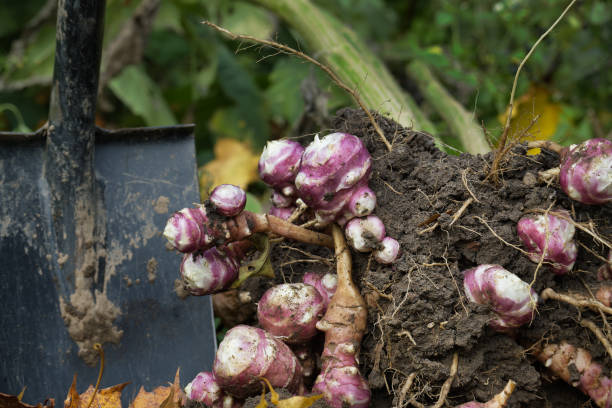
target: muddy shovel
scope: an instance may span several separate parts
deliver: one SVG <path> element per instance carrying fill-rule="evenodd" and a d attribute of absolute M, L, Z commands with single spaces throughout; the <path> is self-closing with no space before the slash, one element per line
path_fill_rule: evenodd
<path fill-rule="evenodd" d="M 102 343 L 106 359 L 102 387 L 130 381 L 123 393 L 124 402 L 133 398 L 141 385 L 148 390 L 171 381 L 180 365 L 183 385 L 202 370 L 210 370 L 216 346 L 210 298 L 180 299 L 174 291 L 180 257 L 167 249 L 160 233 L 171 211 L 198 201 L 199 195 L 196 175 L 193 125 L 115 130 L 98 129 L 94 124 L 105 1 L 60 0 L 58 8 L 55 67 L 48 125 L 32 134 L 0 133 L 0 392 L 18 395 L 27 386 L 23 401 L 36 404 L 52 396 L 61 407 L 74 374 L 78 374 L 78 392 L 96 382 L 99 360 L 93 344 Z"/>

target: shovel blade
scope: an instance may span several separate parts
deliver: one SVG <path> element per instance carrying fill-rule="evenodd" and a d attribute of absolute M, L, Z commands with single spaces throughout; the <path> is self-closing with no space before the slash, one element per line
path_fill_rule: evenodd
<path fill-rule="evenodd" d="M 148 390 L 172 381 L 177 368 L 181 368 L 182 386 L 199 372 L 211 369 L 216 346 L 212 307 L 210 297 L 180 299 L 174 291 L 181 256 L 167 249 L 161 232 L 172 211 L 199 201 L 192 125 L 180 127 L 126 130 L 114 132 L 99 131 L 96 137 L 95 158 L 96 188 L 99 193 L 97 230 L 104 250 L 99 252 L 98 268 L 91 291 L 102 291 L 121 312 L 113 325 L 124 332 L 118 344 L 103 344 L 106 360 L 102 387 L 129 381 L 133 383 L 123 391 L 124 404 L 133 398 L 142 384 Z M 74 374 L 78 375 L 78 391 L 82 392 L 90 384 L 95 384 L 99 367 L 86 365 L 78 355 L 78 348 L 68 332 L 60 313 L 60 298 L 68 299 L 74 288 L 74 276 L 63 276 L 56 266 L 63 255 L 53 253 L 48 209 L 49 195 L 43 172 L 44 140 L 33 136 L 28 143 L 0 143 L 0 318 L 0 391 L 15 395 L 27 386 L 23 402 L 37 403 L 51 397 L 59 404 L 65 399 Z"/>

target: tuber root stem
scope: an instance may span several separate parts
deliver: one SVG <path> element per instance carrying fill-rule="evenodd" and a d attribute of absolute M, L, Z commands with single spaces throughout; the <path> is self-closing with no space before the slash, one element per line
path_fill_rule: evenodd
<path fill-rule="evenodd" d="M 337 289 L 330 302 L 324 317 L 317 325 L 318 329 L 325 332 L 325 343 L 322 358 L 322 368 L 313 389 L 316 393 L 322 393 L 328 404 L 334 408 L 368 408 L 371 394 L 368 384 L 359 373 L 358 364 L 358 354 L 361 341 L 366 329 L 367 317 L 366 304 L 359 290 L 353 282 L 351 274 L 352 268 L 350 251 L 346 244 L 343 232 L 337 225 L 332 225 L 332 235 L 335 245 L 335 253 L 337 260 Z"/>

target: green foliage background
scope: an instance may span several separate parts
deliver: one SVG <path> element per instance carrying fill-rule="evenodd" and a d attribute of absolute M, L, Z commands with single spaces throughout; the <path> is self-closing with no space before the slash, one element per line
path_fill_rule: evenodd
<path fill-rule="evenodd" d="M 338 108 L 351 104 L 351 100 L 315 68 L 293 57 L 227 40 L 199 23 L 204 19 L 209 19 L 235 32 L 246 33 L 262 38 L 271 37 L 282 43 L 308 51 L 296 33 L 270 12 L 249 2 L 229 0 L 162 0 L 141 62 L 126 67 L 110 81 L 98 109 L 98 122 L 106 127 L 151 126 L 193 122 L 197 124 L 198 161 L 203 163 L 210 159 L 215 140 L 224 136 L 248 141 L 257 150 L 268 140 L 296 132 L 305 113 L 332 114 Z M 354 29 L 389 67 L 401 85 L 413 95 L 436 125 L 445 142 L 457 145 L 438 116 L 422 99 L 404 72 L 406 64 L 415 58 L 426 62 L 455 98 L 494 134 L 500 133 L 499 115 L 505 111 L 516 66 L 534 42 L 552 23 L 567 4 L 568 0 L 506 0 L 490 1 L 422 0 L 416 1 L 388 0 L 316 0 L 317 4 Z M 566 142 L 610 135 L 612 91 L 612 8 L 607 1 L 579 1 L 566 18 L 541 45 L 527 64 L 519 81 L 517 95 L 524 94 L 532 83 L 546 86 L 561 109 L 561 119 L 554 138 Z M 53 20 L 39 26 L 22 53 L 11 52 L 12 43 L 23 35 L 23 28 L 44 4 L 46 0 L 23 0 L 3 7 L 0 21 L 0 129 L 21 131 L 41 126 L 47 115 L 55 38 Z M 139 4 L 138 0 L 107 0 L 105 45 L 109 45 Z"/>

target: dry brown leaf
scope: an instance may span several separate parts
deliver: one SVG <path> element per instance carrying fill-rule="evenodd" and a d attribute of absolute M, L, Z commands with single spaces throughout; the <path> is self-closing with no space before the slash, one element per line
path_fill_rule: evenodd
<path fill-rule="evenodd" d="M 98 390 L 91 405 L 91 408 L 121 408 L 121 391 L 130 383 L 129 382 Z M 94 387 L 90 384 L 87 390 L 79 396 L 78 408 L 88 408 L 89 403 L 94 391 Z"/>
<path fill-rule="evenodd" d="M 121 408 L 121 391 L 130 383 L 129 382 L 98 390 L 91 405 L 92 408 Z M 86 391 L 79 395 L 76 389 L 76 375 L 75 375 L 64 404 L 66 408 L 88 408 L 90 401 L 95 389 L 91 384 Z"/>
<path fill-rule="evenodd" d="M 185 401 L 185 397 L 180 385 L 180 369 L 178 369 L 175 375 L 174 383 L 169 386 L 160 386 L 156 388 L 151 392 L 146 391 L 142 386 L 137 395 L 130 405 L 130 408 L 159 408 L 163 406 L 166 408 L 178 408 L 184 405 Z"/>
<path fill-rule="evenodd" d="M 36 404 L 36 406 L 24 403 L 20 400 L 23 392 L 18 396 L 0 393 L 0 408 L 54 408 L 54 399 L 47 400 L 43 403 Z"/>
<path fill-rule="evenodd" d="M 211 188 L 221 184 L 231 184 L 236 185 L 244 189 L 252 182 L 258 180 L 258 172 L 257 167 L 259 159 L 259 155 L 254 153 L 247 144 L 234 139 L 219 139 L 215 145 L 214 149 L 215 159 L 206 164 L 199 169 L 199 178 L 201 195 L 202 201 L 206 199 Z"/>

